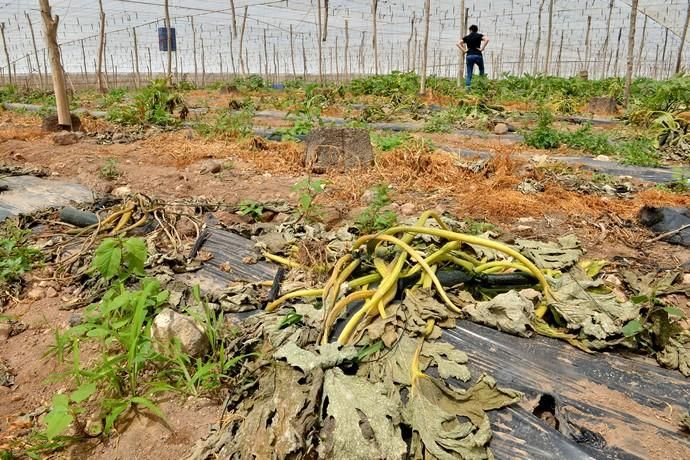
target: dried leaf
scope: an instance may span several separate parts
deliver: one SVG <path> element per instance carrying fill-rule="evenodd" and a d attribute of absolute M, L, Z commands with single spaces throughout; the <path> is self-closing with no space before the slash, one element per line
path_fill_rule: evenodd
<path fill-rule="evenodd" d="M 440 460 L 469 459 L 486 459 L 491 457 L 486 447 L 491 437 L 490 423 L 485 411 L 501 408 L 518 402 L 522 397 L 521 393 L 497 388 L 494 379 L 483 375 L 476 384 L 464 392 L 450 390 L 437 380 L 427 377 L 422 377 L 417 380 L 411 392 L 410 398 L 404 410 L 404 419 L 420 437 L 427 453 Z M 457 417 L 466 417 L 470 421 L 463 422 Z"/>
<path fill-rule="evenodd" d="M 318 354 L 301 348 L 296 343 L 291 341 L 284 345 L 274 353 L 274 358 L 279 359 L 284 359 L 292 366 L 300 369 L 307 374 L 318 368 L 325 370 L 336 366 L 347 360 L 352 360 L 356 358 L 358 353 L 355 347 L 346 347 L 341 350 L 336 342 L 317 347 Z"/>
<path fill-rule="evenodd" d="M 534 306 L 532 302 L 524 297 L 516 291 L 513 290 L 506 293 L 498 295 L 489 301 L 466 305 L 463 310 L 469 317 L 472 321 L 490 326 L 505 332 L 525 337 L 531 335 L 527 328 L 534 315 Z"/>
<path fill-rule="evenodd" d="M 557 243 L 546 243 L 538 241 L 526 240 L 519 239 L 515 241 L 515 245 L 521 252 L 535 263 L 539 268 L 544 269 L 562 270 L 573 266 L 583 254 L 578 241 L 574 235 L 568 235 L 559 239 Z"/>
<path fill-rule="evenodd" d="M 443 342 L 427 342 L 422 349 L 421 357 L 430 357 L 434 364 L 438 367 L 438 371 L 441 378 L 445 379 L 452 378 L 465 382 L 470 380 L 471 376 L 470 372 L 466 365 L 468 361 L 467 355 L 450 344 Z"/>
<path fill-rule="evenodd" d="M 326 372 L 323 392 L 324 402 L 327 406 L 327 416 L 331 418 L 332 426 L 327 436 L 322 436 L 326 441 L 322 458 L 349 460 L 358 459 L 404 459 L 408 447 L 402 438 L 399 424 L 401 405 L 397 391 L 393 390 L 393 395 L 382 382 L 374 384 L 360 377 L 344 375 L 340 369 L 331 369 Z"/>
<path fill-rule="evenodd" d="M 657 360 L 661 365 L 670 369 L 678 369 L 685 377 L 690 377 L 690 343 L 683 343 L 675 339 L 670 339 L 669 342 L 663 350 L 656 356 Z"/>

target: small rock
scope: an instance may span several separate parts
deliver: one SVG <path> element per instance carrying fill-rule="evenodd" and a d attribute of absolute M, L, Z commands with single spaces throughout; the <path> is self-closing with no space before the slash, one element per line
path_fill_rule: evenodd
<path fill-rule="evenodd" d="M 534 289 L 528 288 L 530 289 L 525 289 L 520 291 L 520 295 L 525 298 L 533 302 L 536 302 L 540 300 L 542 296 L 541 292 L 538 291 Z"/>
<path fill-rule="evenodd" d="M 604 281 L 608 284 L 618 287 L 622 287 L 623 283 L 619 277 L 613 274 L 609 274 L 604 277 Z"/>
<path fill-rule="evenodd" d="M 27 293 L 27 297 L 28 299 L 36 301 L 41 299 L 44 298 L 44 294 L 45 294 L 43 290 L 39 288 L 33 288 Z"/>
<path fill-rule="evenodd" d="M 128 186 L 121 186 L 112 190 L 111 194 L 115 197 L 124 197 L 131 194 L 132 192 L 130 187 Z"/>
<path fill-rule="evenodd" d="M 48 287 L 45 292 L 46 297 L 50 298 L 54 298 L 58 296 L 58 293 L 55 288 L 51 287 Z"/>
<path fill-rule="evenodd" d="M 215 174 L 221 172 L 222 168 L 222 167 L 221 163 L 216 161 L 212 160 L 208 161 L 203 164 L 199 173 L 203 175 L 204 174 Z"/>
<path fill-rule="evenodd" d="M 361 200 L 364 204 L 370 204 L 373 200 L 375 196 L 375 192 L 370 189 L 365 191 L 362 195 Z"/>
<path fill-rule="evenodd" d="M 516 227 L 515 226 L 514 231 L 518 232 L 522 232 L 532 230 L 532 227 L 525 225 L 520 225 Z"/>
<path fill-rule="evenodd" d="M 12 326 L 11 324 L 7 322 L 2 322 L 4 323 L 0 323 L 0 342 L 4 342 L 4 341 L 8 340 L 12 332 Z"/>
<path fill-rule="evenodd" d="M 291 217 L 288 213 L 279 212 L 273 219 L 272 223 L 281 224 L 287 222 Z"/>
<path fill-rule="evenodd" d="M 402 205 L 401 205 L 399 209 L 400 213 L 404 216 L 410 216 L 414 214 L 415 212 L 415 205 L 412 203 L 406 203 Z"/>
<path fill-rule="evenodd" d="M 607 162 L 610 161 L 610 157 L 606 155 L 599 155 L 595 157 L 594 160 L 599 161 L 603 161 Z"/>
<path fill-rule="evenodd" d="M 112 135 L 112 141 L 115 142 L 119 142 L 125 139 L 125 134 L 120 132 L 117 132 Z"/>
<path fill-rule="evenodd" d="M 52 139 L 54 144 L 59 145 L 65 146 L 74 144 L 78 142 L 79 140 L 78 136 L 74 132 L 66 131 L 59 131 L 53 135 Z"/>
<path fill-rule="evenodd" d="M 166 307 L 155 317 L 152 325 L 151 334 L 154 340 L 154 345 L 157 350 L 162 353 L 170 349 L 173 340 L 179 340 L 181 351 L 193 357 L 201 357 L 209 350 L 209 344 L 208 339 L 203 328 L 194 321 L 191 317 L 180 314 Z"/>
<path fill-rule="evenodd" d="M 507 124 L 503 123 L 497 123 L 494 128 L 493 130 L 494 134 L 499 135 L 504 135 L 508 133 L 509 132 L 509 128 Z"/>
<path fill-rule="evenodd" d="M 69 317 L 68 319 L 68 323 L 70 327 L 73 327 L 78 325 L 82 323 L 83 319 L 82 315 L 80 313 L 76 312 L 72 312 Z"/>
<path fill-rule="evenodd" d="M 682 284 L 689 285 L 690 285 L 690 274 L 684 274 L 682 281 Z"/>

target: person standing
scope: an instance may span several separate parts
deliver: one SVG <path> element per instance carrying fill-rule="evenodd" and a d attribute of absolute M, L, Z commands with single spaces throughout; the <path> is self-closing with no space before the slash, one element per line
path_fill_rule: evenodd
<path fill-rule="evenodd" d="M 489 38 L 480 33 L 477 25 L 471 25 L 469 29 L 470 34 L 464 37 L 457 45 L 466 55 L 466 89 L 470 89 L 475 64 L 479 69 L 479 73 L 481 76 L 485 75 L 483 52 L 489 42 Z"/>

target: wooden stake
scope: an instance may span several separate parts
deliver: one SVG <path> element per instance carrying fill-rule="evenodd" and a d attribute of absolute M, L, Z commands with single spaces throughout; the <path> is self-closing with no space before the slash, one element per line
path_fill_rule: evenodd
<path fill-rule="evenodd" d="M 25 12 L 25 14 L 30 30 L 31 38 L 34 51 L 35 59 L 39 76 L 40 85 L 43 87 L 44 83 L 43 75 L 39 59 L 38 50 L 36 42 L 35 35 L 32 23 L 29 14 Z M 86 70 L 85 58 L 84 60 L 84 69 Z M 82 41 L 82 52 L 83 50 L 83 39 Z"/>
<path fill-rule="evenodd" d="M 265 79 L 267 79 L 268 81 L 269 71 L 268 56 L 267 49 L 267 45 L 266 28 L 264 28 L 263 31 L 263 40 L 264 60 L 263 58 L 264 64 L 264 69 Z"/>
<path fill-rule="evenodd" d="M 591 28 L 592 16 L 588 16 L 587 23 L 587 28 L 585 40 L 585 67 L 584 65 L 586 71 L 589 72 L 591 49 L 590 42 Z"/>
<path fill-rule="evenodd" d="M 378 75 L 379 73 L 378 45 L 377 42 L 377 18 L 378 0 L 372 0 L 371 10 L 373 31 L 372 38 L 372 43 L 374 55 L 374 64 L 375 74 Z"/>
<path fill-rule="evenodd" d="M 539 57 L 541 42 L 541 36 L 542 16 L 543 8 L 546 0 L 540 0 L 540 3 L 538 13 L 538 18 L 537 37 L 535 47 L 533 67 L 533 72 L 532 70 L 533 75 L 537 75 L 539 67 Z"/>
<path fill-rule="evenodd" d="M 624 104 L 626 108 L 628 107 L 630 96 L 633 73 L 634 56 L 634 52 L 637 12 L 639 0 L 632 0 L 631 4 L 630 25 L 628 39 L 628 50 L 624 100 Z"/>
<path fill-rule="evenodd" d="M 205 57 L 205 50 L 203 37 L 204 36 L 200 37 L 201 51 L 201 57 L 202 79 L 202 87 L 206 87 L 206 78 Z"/>
<path fill-rule="evenodd" d="M 346 18 L 345 23 L 345 33 L 344 64 L 345 68 L 344 75 L 345 81 L 349 81 L 350 70 L 349 53 L 349 22 Z"/>
<path fill-rule="evenodd" d="M 520 53 L 518 71 L 518 75 L 522 76 L 524 71 L 524 67 L 526 55 L 526 45 L 528 34 L 529 25 L 529 21 L 526 21 L 525 28 L 524 39 L 522 44 L 522 48 Z"/>
<path fill-rule="evenodd" d="M 552 42 L 553 24 L 553 20 L 554 0 L 550 0 L 549 7 L 549 12 L 547 34 L 547 43 L 546 56 L 544 70 L 544 75 L 549 75 L 550 71 L 550 67 L 552 50 Z"/>
<path fill-rule="evenodd" d="M 240 58 L 240 69 L 242 74 L 246 75 L 248 72 L 247 68 L 248 64 L 245 59 L 245 56 L 243 52 L 244 39 L 246 26 L 247 16 L 248 10 L 248 6 L 244 6 L 244 15 L 241 29 L 240 38 L 239 50 Z"/>
<path fill-rule="evenodd" d="M 329 0 L 324 0 L 324 21 L 322 33 L 322 41 L 325 42 L 327 41 L 328 30 L 329 10 Z"/>
<path fill-rule="evenodd" d="M 304 39 L 304 35 L 302 35 L 301 39 L 302 51 L 303 71 L 303 78 L 306 82 L 307 76 L 307 66 L 306 51 Z"/>
<path fill-rule="evenodd" d="M 410 35 L 407 42 L 407 71 L 409 72 L 413 70 L 412 61 L 413 63 L 412 54 L 413 50 L 412 50 L 411 46 L 414 35 L 415 25 L 415 12 L 413 12 L 410 24 L 411 24 Z"/>
<path fill-rule="evenodd" d="M 290 48 L 291 60 L 293 79 L 296 79 L 296 69 L 295 60 L 294 41 L 293 26 L 294 25 L 290 24 Z"/>
<path fill-rule="evenodd" d="M 148 74 L 148 78 L 149 80 L 153 80 L 152 58 L 150 47 L 147 47 L 148 61 L 148 66 L 147 70 Z"/>
<path fill-rule="evenodd" d="M 614 5 L 614 0 L 610 0 L 609 6 L 609 10 L 606 29 L 606 34 L 605 39 L 599 58 L 600 63 L 601 67 L 601 76 L 603 79 L 606 75 L 606 69 L 607 65 L 605 61 L 607 56 L 609 43 L 610 29 L 611 28 L 612 12 Z"/>
<path fill-rule="evenodd" d="M 561 69 L 562 55 L 563 47 L 564 33 L 565 32 L 561 31 L 561 36 L 558 54 L 557 59 L 557 65 L 556 76 L 560 76 L 561 74 Z"/>
<path fill-rule="evenodd" d="M 134 68 L 136 76 L 136 88 L 141 87 L 141 78 L 139 64 L 138 42 L 137 39 L 136 29 L 132 28 L 133 37 L 134 55 Z"/>
<path fill-rule="evenodd" d="M 647 21 L 648 17 L 646 14 L 644 17 L 643 30 L 637 57 L 636 73 L 639 75 L 642 61 L 642 55 L 645 44 L 646 35 L 647 27 Z"/>
<path fill-rule="evenodd" d="M 64 69 L 61 64 L 61 57 L 57 39 L 57 31 L 59 23 L 59 16 L 52 16 L 50 4 L 48 0 L 39 0 L 43 22 L 43 30 L 46 43 L 50 57 L 53 86 L 56 101 L 58 120 L 58 125 L 70 131 L 72 127 L 71 118 L 65 83 Z"/>
<path fill-rule="evenodd" d="M 324 84 L 323 77 L 323 67 L 322 44 L 322 21 L 321 0 L 317 0 L 317 23 L 318 29 L 317 33 L 318 47 L 318 64 L 319 80 L 320 84 Z"/>
<path fill-rule="evenodd" d="M 190 16 L 191 27 L 192 31 L 193 45 L 193 55 L 194 81 L 195 85 L 198 84 L 198 74 L 197 51 L 197 41 L 196 28 L 194 22 L 194 17 Z"/>
<path fill-rule="evenodd" d="M 424 15 L 425 13 L 425 28 L 423 44 L 422 61 L 421 77 L 420 86 L 420 94 L 425 96 L 426 92 L 427 66 L 428 54 L 428 47 L 430 16 L 430 0 L 425 0 Z"/>
<path fill-rule="evenodd" d="M 464 54 L 461 49 L 458 48 L 458 68 L 456 84 L 459 88 L 464 84 L 465 70 L 465 58 Z M 460 0 L 460 30 L 459 43 L 461 42 L 464 36 L 466 31 L 464 27 L 465 23 L 465 0 Z"/>
<path fill-rule="evenodd" d="M 82 38 L 81 43 L 82 57 L 83 61 L 84 73 L 84 82 L 87 83 L 88 81 L 88 70 L 86 56 L 84 44 L 84 40 Z"/>
<path fill-rule="evenodd" d="M 687 36 L 690 19 L 690 0 L 688 3 L 688 8 L 686 16 L 686 19 L 679 46 L 675 69 L 675 73 L 680 73 L 682 67 L 682 63 L 685 44 Z"/>
<path fill-rule="evenodd" d="M 102 0 L 99 0 L 99 44 L 97 62 L 97 78 L 99 91 L 104 94 L 107 90 L 106 84 L 103 77 L 103 63 L 105 51 L 105 29 L 106 23 L 105 18 L 105 14 L 103 9 Z"/>
<path fill-rule="evenodd" d="M 5 57 L 6 57 L 8 77 L 9 79 L 9 84 L 12 85 L 13 83 L 12 70 L 12 66 L 5 37 L 5 22 L 0 23 L 0 34 L 2 39 Z"/>

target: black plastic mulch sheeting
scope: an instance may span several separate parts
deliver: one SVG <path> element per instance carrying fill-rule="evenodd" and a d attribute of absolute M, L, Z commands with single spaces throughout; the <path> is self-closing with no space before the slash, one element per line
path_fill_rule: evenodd
<path fill-rule="evenodd" d="M 490 413 L 494 435 L 491 446 L 496 458 L 574 459 L 690 458 L 690 435 L 670 421 L 669 415 L 687 411 L 690 404 L 690 380 L 678 372 L 661 368 L 654 361 L 637 356 L 607 353 L 587 354 L 562 341 L 541 337 L 522 338 L 462 320 L 456 329 L 445 331 L 444 339 L 469 355 L 469 366 L 476 378 L 482 373 L 492 375 L 500 385 L 524 392 L 528 402 L 503 410 Z M 555 416 L 559 423 L 557 431 L 529 411 L 545 393 L 555 400 Z M 670 446 L 667 452 L 657 450 L 664 445 Z M 649 443 L 655 436 L 658 441 Z"/>
<path fill-rule="evenodd" d="M 673 424 L 667 414 L 687 411 L 690 404 L 690 381 L 677 372 L 661 368 L 654 361 L 637 356 L 608 353 L 587 354 L 562 341 L 538 336 L 521 338 L 466 321 L 460 321 L 455 329 L 444 331 L 444 339 L 469 355 L 469 368 L 476 380 L 483 372 L 493 376 L 499 385 L 525 392 L 526 398 L 521 405 L 490 412 L 494 434 L 490 446 L 497 459 L 544 459 L 577 460 L 583 459 L 690 458 L 690 436 Z M 201 247 L 215 256 L 196 275 L 212 285 L 222 287 L 234 279 L 257 281 L 272 279 L 278 269 L 275 265 L 263 262 L 247 265 L 242 262 L 245 257 L 258 255 L 252 241 L 228 231 L 210 228 L 211 236 Z M 559 425 L 557 430 L 531 412 L 545 393 L 555 404 L 550 408 Z M 231 272 L 220 270 L 220 263 L 230 263 Z M 668 452 L 655 450 L 660 446 L 669 445 Z M 656 442 L 648 442 L 656 437 Z"/>

